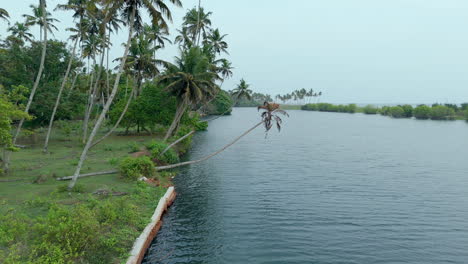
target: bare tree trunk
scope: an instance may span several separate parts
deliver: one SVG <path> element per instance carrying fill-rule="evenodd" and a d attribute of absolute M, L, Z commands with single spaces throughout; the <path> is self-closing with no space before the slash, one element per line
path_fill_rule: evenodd
<path fill-rule="evenodd" d="M 185 111 L 187 106 L 186 99 L 184 99 L 180 104 L 175 114 L 175 116 L 172 123 L 167 132 L 163 140 L 164 141 L 165 141 L 175 132 L 177 128 L 181 118 L 183 115 Z"/>
<path fill-rule="evenodd" d="M 90 82 L 89 94 L 87 106 L 85 112 L 85 117 L 83 121 L 83 135 L 82 140 L 83 144 L 86 142 L 88 129 L 88 125 L 90 116 L 92 109 L 92 103 L 94 99 L 93 97 L 94 95 L 93 85 L 94 81 L 94 72 L 93 70 L 92 72 L 90 68 L 91 77 Z M 95 59 L 92 61 L 94 61 L 93 65 L 95 65 Z"/>
<path fill-rule="evenodd" d="M 68 187 L 71 190 L 75 185 L 88 152 L 100 127 L 103 121 L 105 116 L 107 113 L 118 90 L 120 80 L 127 58 L 130 46 L 133 33 L 133 27 L 135 18 L 136 10 L 134 7 L 130 18 L 129 31 L 128 39 L 126 45 L 125 50 L 114 84 L 111 94 L 104 107 L 90 135 L 81 155 L 80 159 L 72 179 Z"/>
<path fill-rule="evenodd" d="M 119 125 L 126 113 L 128 109 L 133 98 L 134 93 L 133 89 L 122 112 L 114 126 L 101 138 L 96 141 L 92 144 L 90 148 L 94 147 L 95 146 L 101 142 L 115 131 L 115 130 Z"/>
<path fill-rule="evenodd" d="M 160 156 L 164 155 L 164 153 L 165 153 L 171 148 L 175 145 L 177 144 L 194 133 L 197 131 L 193 130 L 192 131 L 188 133 L 182 137 L 178 139 L 172 143 L 162 151 L 159 155 Z"/>
<path fill-rule="evenodd" d="M 49 124 L 48 130 L 45 141 L 43 152 L 47 153 L 48 149 L 48 145 L 51 132 L 55 116 L 58 106 L 60 102 L 61 96 L 66 83 L 70 72 L 76 49 L 79 38 L 78 37 L 75 41 L 73 49 L 68 65 L 66 72 L 59 91 L 54 107 Z"/>
<path fill-rule="evenodd" d="M 253 127 L 248 130 L 228 144 L 219 150 L 213 153 L 201 158 L 197 160 L 190 161 L 164 166 L 156 167 L 156 170 L 161 170 L 170 169 L 182 166 L 189 165 L 201 162 L 209 159 L 217 155 L 225 150 L 234 144 L 238 141 L 243 137 L 264 123 L 261 121 Z"/>
<path fill-rule="evenodd" d="M 73 82 L 72 80 L 72 84 L 68 92 L 68 93 L 67 97 L 68 99 L 71 94 L 76 84 L 77 78 L 78 80 L 79 73 L 77 72 L 74 77 Z"/>
<path fill-rule="evenodd" d="M 43 47 L 41 57 L 40 66 L 32 89 L 25 109 L 25 113 L 29 113 L 29 110 L 33 100 L 40 81 L 43 73 L 46 54 L 47 48 L 47 21 L 46 17 L 47 13 L 45 0 L 40 2 L 43 13 L 42 21 L 43 19 L 43 28 L 44 34 Z M 12 141 L 12 144 L 15 145 L 20 133 L 23 123 L 24 125 L 25 118 L 22 118 L 19 123 Z M 9 152 L 5 155 L 4 166 L 4 170 L 6 173 L 9 169 L 10 159 L 11 153 Z M 42 35 L 42 31 L 41 32 Z"/>
<path fill-rule="evenodd" d="M 170 169 L 182 166 L 189 165 L 202 162 L 211 158 L 219 154 L 228 148 L 233 145 L 243 137 L 250 133 L 265 122 L 262 121 L 257 124 L 239 136 L 219 150 L 215 152 L 201 158 L 197 160 L 190 161 L 174 164 L 165 166 L 155 167 L 156 170 L 161 170 Z M 108 174 L 116 173 L 119 171 L 115 170 L 110 170 L 112 171 L 105 171 L 85 174 L 79 175 L 69 176 L 56 179 L 59 180 L 69 180 L 74 178 L 83 177 L 87 177 Z"/>

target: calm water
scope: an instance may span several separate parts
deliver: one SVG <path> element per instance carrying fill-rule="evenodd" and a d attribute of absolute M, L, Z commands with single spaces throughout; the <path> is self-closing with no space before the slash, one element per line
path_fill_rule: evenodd
<path fill-rule="evenodd" d="M 258 129 L 222 154 L 208 161 L 182 170 L 175 181 L 179 196 L 164 219 L 164 225 L 145 257 L 146 263 L 422 263 L 468 263 L 468 123 L 461 121 L 445 122 L 421 121 L 374 116 L 295 111 L 289 111 L 291 118 L 286 118 L 282 132 L 271 131 L 266 139 L 263 129 Z M 211 123 L 209 131 L 197 134 L 194 139 L 195 144 L 188 156 L 193 159 L 215 150 L 259 121 L 257 110 L 251 109 L 235 109 L 232 116 L 219 118 Z"/>

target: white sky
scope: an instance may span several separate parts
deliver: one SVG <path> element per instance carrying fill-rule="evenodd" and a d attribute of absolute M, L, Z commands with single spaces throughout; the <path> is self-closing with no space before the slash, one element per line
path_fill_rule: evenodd
<path fill-rule="evenodd" d="M 468 101 L 468 0 L 292 0 L 288 1 L 268 0 L 239 0 L 235 1 L 217 0 L 202 0 L 202 5 L 208 10 L 213 12 L 212 21 L 224 34 L 228 34 L 227 40 L 230 45 L 230 59 L 236 68 L 234 77 L 223 84 L 223 89 L 232 89 L 241 78 L 245 78 L 255 91 L 272 94 L 284 93 L 303 88 L 323 91 L 322 101 L 337 103 L 415 103 L 450 102 L 459 103 Z M 37 4 L 38 0 L 0 0 L 2 8 L 7 9 L 12 17 L 11 22 L 22 20 L 21 14 L 30 12 L 29 4 Z M 71 12 L 53 12 L 55 17 L 61 20 L 56 38 L 64 40 L 68 37 L 64 29 L 72 25 Z M 172 28 L 179 27 L 185 11 L 197 4 L 197 0 L 183 0 L 184 8 L 173 8 L 175 22 Z M 121 56 L 123 52 L 120 44 L 126 40 L 126 32 L 122 31 L 114 39 L 113 57 Z M 169 47 L 159 54 L 164 59 L 171 60 L 177 53 L 177 47 Z M 66 0 L 48 0 L 49 10 Z M 5 37 L 7 24 L 0 21 L 0 34 Z M 37 33 L 37 28 L 32 30 Z"/>

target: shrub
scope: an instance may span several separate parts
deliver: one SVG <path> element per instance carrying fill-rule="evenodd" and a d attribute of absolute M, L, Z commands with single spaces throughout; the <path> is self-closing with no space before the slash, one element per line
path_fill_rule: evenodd
<path fill-rule="evenodd" d="M 413 116 L 413 107 L 410 105 L 406 104 L 401 106 L 404 111 L 404 117 L 405 117 L 409 118 Z"/>
<path fill-rule="evenodd" d="M 120 162 L 119 166 L 119 170 L 121 174 L 124 178 L 131 179 L 137 179 L 141 177 L 153 177 L 156 173 L 153 163 L 150 158 L 146 156 L 136 158 L 130 157 L 125 158 Z"/>
<path fill-rule="evenodd" d="M 419 105 L 414 109 L 413 114 L 416 119 L 429 119 L 431 116 L 431 109 L 429 106 L 425 105 Z"/>
<path fill-rule="evenodd" d="M 355 113 L 357 109 L 357 105 L 355 104 L 349 104 L 347 107 L 348 113 Z"/>
<path fill-rule="evenodd" d="M 468 121 L 468 109 L 466 109 L 464 113 L 464 116 L 467 121 Z"/>
<path fill-rule="evenodd" d="M 363 112 L 366 114 L 370 114 L 375 115 L 379 110 L 378 108 L 372 105 L 368 105 L 363 108 Z"/>
<path fill-rule="evenodd" d="M 131 153 L 137 152 L 140 151 L 140 146 L 135 142 L 130 142 L 129 144 L 128 142 L 128 146 L 129 148 Z"/>
<path fill-rule="evenodd" d="M 233 102 L 230 95 L 226 92 L 227 91 L 221 90 L 216 96 L 214 100 L 209 103 L 206 108 L 207 112 L 207 114 L 212 115 L 222 115 L 220 114 L 228 115 L 231 113 L 232 109 Z"/>
<path fill-rule="evenodd" d="M 178 156 L 174 149 L 172 149 L 172 148 L 167 151 L 161 156 L 160 155 L 169 145 L 165 143 L 158 141 L 153 141 L 146 147 L 150 150 L 152 159 L 160 161 L 167 164 L 173 164 L 178 162 L 179 160 Z"/>
<path fill-rule="evenodd" d="M 436 120 L 451 120 L 455 119 L 455 113 L 454 109 L 448 107 L 443 105 L 437 105 L 431 108 L 431 119 Z"/>
<path fill-rule="evenodd" d="M 384 106 L 379 110 L 379 113 L 384 116 L 389 116 L 390 114 L 390 108 L 392 107 Z"/>
<path fill-rule="evenodd" d="M 401 118 L 405 117 L 405 112 L 403 108 L 399 106 L 393 106 L 395 107 L 390 107 L 389 112 L 390 112 L 390 116 L 394 117 L 395 118 Z"/>

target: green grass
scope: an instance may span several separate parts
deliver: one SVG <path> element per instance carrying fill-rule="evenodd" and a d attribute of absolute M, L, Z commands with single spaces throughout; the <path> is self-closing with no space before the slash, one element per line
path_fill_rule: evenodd
<path fill-rule="evenodd" d="M 146 184 L 124 179 L 117 174 L 92 177 L 78 179 L 77 185 L 79 192 L 69 193 L 66 189 L 67 181 L 58 181 L 54 178 L 72 175 L 76 167 L 83 145 L 76 130 L 69 135 L 65 134 L 57 129 L 52 136 L 49 148 L 49 153 L 44 154 L 42 150 L 44 131 L 40 131 L 36 135 L 20 140 L 19 144 L 28 146 L 11 155 L 11 170 L 8 176 L 0 176 L 0 216 L 8 217 L 0 220 L 0 235 L 12 228 L 10 224 L 16 222 L 25 222 L 30 228 L 25 230 L 33 230 L 41 225 L 45 217 L 51 214 L 52 208 L 59 207 L 70 213 L 80 210 L 84 210 L 99 219 L 105 218 L 97 208 L 102 205 L 112 205 L 113 210 L 117 212 L 123 203 L 126 208 L 131 208 L 131 214 L 110 225 L 108 220 L 99 223 L 98 241 L 93 241 L 102 246 L 102 251 L 111 252 L 112 256 L 106 256 L 105 263 L 117 263 L 125 260 L 133 242 L 148 222 L 160 198 L 170 184 L 170 178 L 175 174 L 167 173 L 160 173 L 154 179 L 160 183 L 160 187 L 141 187 Z M 138 145 L 142 150 L 152 139 L 160 139 L 160 135 L 132 136 L 123 136 L 113 135 L 91 150 L 83 167 L 82 173 L 116 169 L 119 160 L 138 150 Z M 54 243 L 60 247 L 62 242 L 44 240 L 47 235 L 41 236 L 42 228 L 35 232 L 25 231 L 15 233 L 13 241 L 0 241 L 0 263 L 37 263 L 30 259 L 30 252 L 44 243 Z M 124 196 L 105 196 L 93 194 L 96 190 L 106 190 L 110 192 L 128 193 Z M 94 258 L 88 254 L 99 254 L 91 252 L 85 252 L 77 259 L 88 262 Z M 58 251 L 67 256 L 69 250 L 65 247 Z M 18 246 L 21 250 L 15 250 Z"/>

